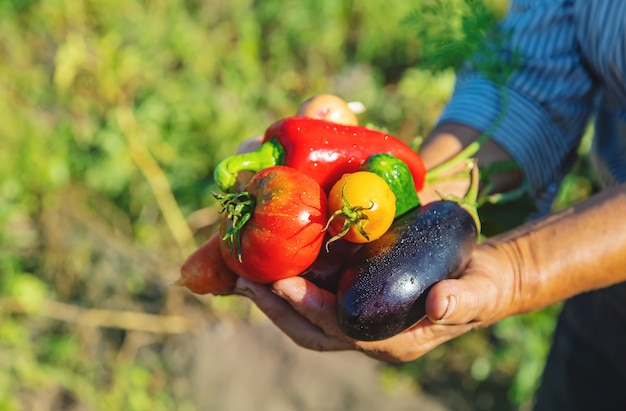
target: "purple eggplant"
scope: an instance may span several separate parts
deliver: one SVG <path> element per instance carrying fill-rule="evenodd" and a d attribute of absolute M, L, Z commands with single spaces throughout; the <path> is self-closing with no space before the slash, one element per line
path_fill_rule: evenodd
<path fill-rule="evenodd" d="M 412 210 L 396 220 L 390 229 L 378 240 L 365 244 L 349 261 L 340 277 L 337 289 L 337 315 L 340 328 L 348 336 L 356 340 L 373 341 L 389 338 L 411 327 L 425 316 L 425 302 L 428 291 L 435 283 L 458 274 L 465 266 L 478 239 L 479 223 L 476 214 L 455 200 L 440 200 Z"/>

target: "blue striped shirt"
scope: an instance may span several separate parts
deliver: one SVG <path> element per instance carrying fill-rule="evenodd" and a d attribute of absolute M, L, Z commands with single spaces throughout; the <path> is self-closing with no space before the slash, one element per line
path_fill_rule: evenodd
<path fill-rule="evenodd" d="M 600 182 L 607 186 L 626 181 L 626 0 L 513 0 L 507 16 L 499 25 L 504 33 L 510 33 L 504 42 L 503 57 L 517 51 L 521 57 L 519 66 L 506 83 L 507 107 L 504 118 L 493 134 L 493 139 L 514 157 L 520 166 L 535 195 L 540 197 L 554 191 L 571 164 L 587 124 L 595 117 L 595 130 L 592 159 Z M 485 132 L 496 122 L 503 107 L 500 88 L 480 73 L 468 67 L 459 72 L 453 96 L 440 118 L 439 123 L 454 122 L 465 124 Z"/>

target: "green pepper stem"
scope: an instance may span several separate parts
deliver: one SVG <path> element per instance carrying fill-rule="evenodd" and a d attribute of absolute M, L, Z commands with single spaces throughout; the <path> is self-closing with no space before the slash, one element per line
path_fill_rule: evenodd
<path fill-rule="evenodd" d="M 276 139 L 272 138 L 263 144 L 254 151 L 245 153 L 241 153 L 230 156 L 221 161 L 216 167 L 214 171 L 214 180 L 218 188 L 225 192 L 229 192 L 236 185 L 238 173 L 242 171 L 249 171 L 256 172 L 268 167 L 282 164 L 284 160 L 284 148 Z"/>

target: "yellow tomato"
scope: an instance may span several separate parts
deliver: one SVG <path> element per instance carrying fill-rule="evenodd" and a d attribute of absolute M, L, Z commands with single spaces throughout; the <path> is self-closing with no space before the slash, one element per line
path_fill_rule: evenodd
<path fill-rule="evenodd" d="M 354 243 L 363 243 L 372 241 L 379 238 L 388 230 L 394 220 L 396 208 L 396 198 L 393 192 L 384 179 L 373 172 L 365 171 L 360 171 L 352 173 L 344 174 L 332 187 L 328 196 L 328 206 L 330 218 L 326 228 L 332 236 L 331 241 L 341 238 Z"/>

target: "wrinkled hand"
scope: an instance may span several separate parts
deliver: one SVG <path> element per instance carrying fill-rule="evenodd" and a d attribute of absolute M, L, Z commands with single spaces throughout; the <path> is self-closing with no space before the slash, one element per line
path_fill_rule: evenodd
<path fill-rule="evenodd" d="M 335 295 L 318 287 L 301 277 L 288 278 L 269 285 L 256 284 L 242 278 L 238 279 L 235 293 L 249 297 L 279 328 L 297 344 L 305 348 L 321 351 L 356 350 L 381 361 L 401 362 L 414 360 L 441 344 L 473 329 L 491 324 L 505 317 L 520 312 L 520 283 L 519 258 L 509 246 L 494 238 L 476 247 L 467 267 L 458 279 L 450 279 L 439 282 L 431 288 L 426 301 L 427 317 L 409 329 L 391 338 L 381 341 L 370 342 L 356 341 L 345 336 L 339 328 L 337 320 Z M 461 149 L 444 133 L 468 134 L 468 140 L 475 139 L 480 133 L 472 129 L 456 126 L 442 127 L 443 135 L 431 141 L 423 152 L 425 162 L 431 166 L 440 162 L 442 156 L 446 156 Z M 418 194 L 423 204 L 439 199 L 443 195 L 453 194 L 460 197 L 466 192 L 469 179 L 458 178 L 439 181 L 433 185 L 428 185 Z M 500 160 L 496 147 L 486 150 L 487 158 L 484 164 L 489 164 L 493 158 Z M 253 137 L 241 149 L 251 150 L 258 142 Z M 446 146 L 450 146 L 451 150 L 445 151 Z"/>
<path fill-rule="evenodd" d="M 239 278 L 235 293 L 249 297 L 268 317 L 278 327 L 298 345 L 312 350 L 323 351 L 356 350 L 381 361 L 402 362 L 414 360 L 441 344 L 472 329 L 488 325 L 515 312 L 515 300 L 512 296 L 514 277 L 511 270 L 503 270 L 508 262 L 499 258 L 498 247 L 480 245 L 475 251 L 467 268 L 459 279 L 450 279 L 439 282 L 429 292 L 426 303 L 427 317 L 409 329 L 386 340 L 371 342 L 356 341 L 345 336 L 339 328 L 336 316 L 335 295 L 314 285 L 301 277 L 288 278 L 269 285 L 261 285 Z"/>

